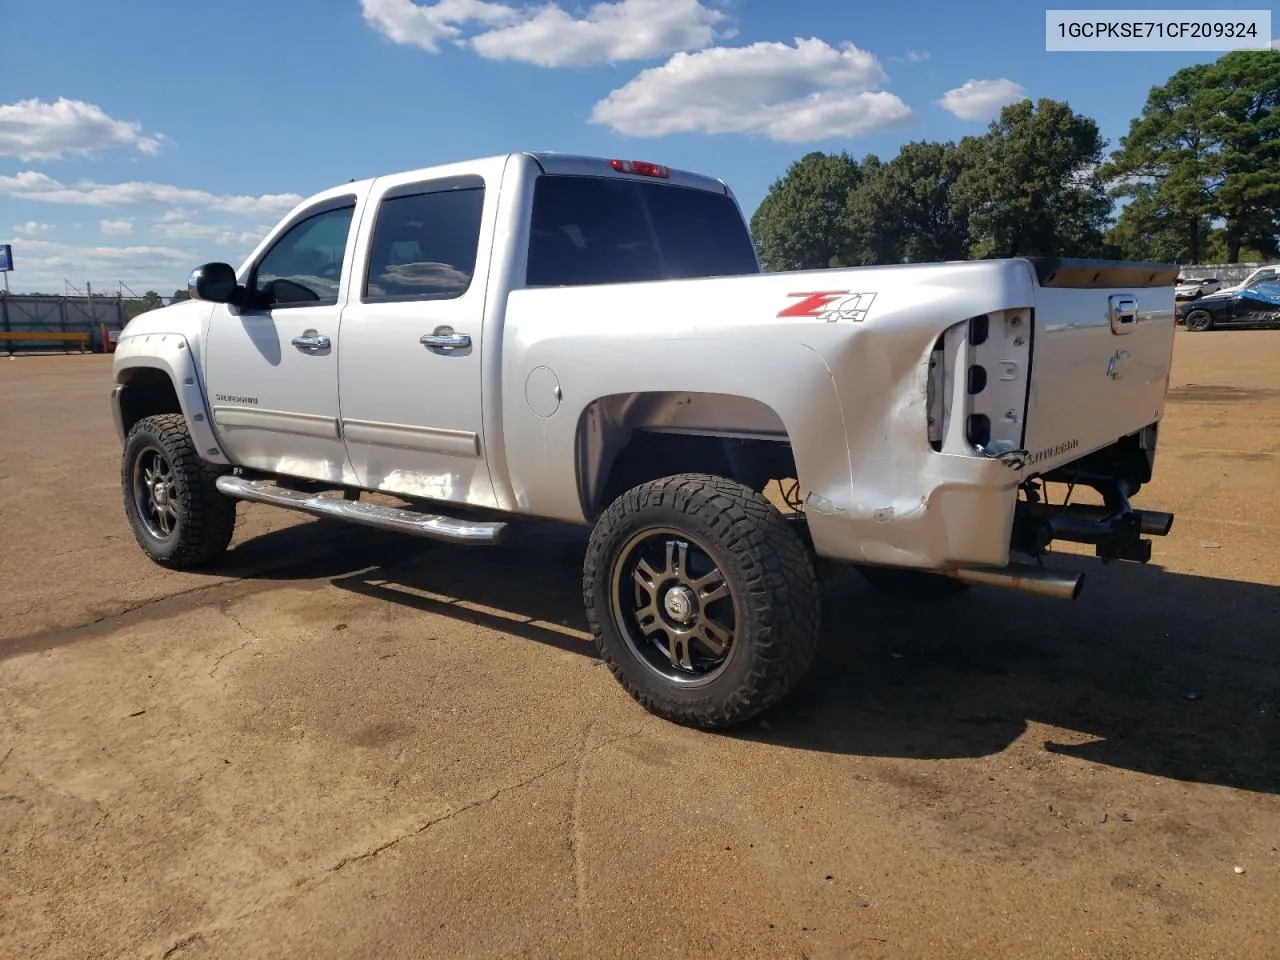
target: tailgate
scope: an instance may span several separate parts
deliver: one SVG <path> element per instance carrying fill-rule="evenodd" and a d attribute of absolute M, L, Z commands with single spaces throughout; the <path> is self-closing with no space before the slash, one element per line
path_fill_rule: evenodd
<path fill-rule="evenodd" d="M 1030 385 L 1025 420 L 1024 447 L 1030 455 L 1027 471 L 1041 473 L 1090 453 L 1161 419 L 1173 352 L 1176 265 L 1030 258 L 1038 279 L 1035 296 Z"/>

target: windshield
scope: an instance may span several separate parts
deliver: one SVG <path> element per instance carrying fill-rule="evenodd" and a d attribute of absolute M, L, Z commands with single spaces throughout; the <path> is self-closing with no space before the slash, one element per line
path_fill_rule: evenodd
<path fill-rule="evenodd" d="M 535 184 L 527 274 L 528 286 L 559 286 L 753 274 L 760 272 L 751 237 L 734 201 L 726 194 L 651 182 L 583 176 L 541 176 Z"/>

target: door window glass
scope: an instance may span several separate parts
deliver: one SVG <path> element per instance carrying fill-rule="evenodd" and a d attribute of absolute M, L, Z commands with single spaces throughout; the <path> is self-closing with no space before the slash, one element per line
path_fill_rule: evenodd
<path fill-rule="evenodd" d="M 288 229 L 270 249 L 255 268 L 253 286 L 259 307 L 267 308 L 294 305 L 323 305 L 337 302 L 346 246 L 354 209 L 353 205 L 323 212 L 303 220 Z"/>
<path fill-rule="evenodd" d="M 373 234 L 364 297 L 365 301 L 406 300 L 443 300 L 461 297 L 470 286 L 476 264 L 484 198 L 484 187 L 422 193 L 385 199 L 380 206 Z"/>

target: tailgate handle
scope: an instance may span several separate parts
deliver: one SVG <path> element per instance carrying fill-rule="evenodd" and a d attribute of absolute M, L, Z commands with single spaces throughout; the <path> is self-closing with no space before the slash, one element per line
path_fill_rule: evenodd
<path fill-rule="evenodd" d="M 1132 296 L 1110 296 L 1109 301 L 1109 310 L 1110 324 L 1113 334 L 1119 335 L 1128 334 L 1137 321 L 1137 302 Z"/>

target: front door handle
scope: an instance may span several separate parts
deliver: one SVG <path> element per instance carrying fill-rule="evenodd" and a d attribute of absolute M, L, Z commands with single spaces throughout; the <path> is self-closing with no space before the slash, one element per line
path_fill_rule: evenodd
<path fill-rule="evenodd" d="M 436 333 L 424 335 L 420 338 L 420 343 L 428 347 L 449 350 L 470 347 L 471 339 L 468 334 L 451 333 Z"/>
<path fill-rule="evenodd" d="M 331 342 L 328 337 L 320 336 L 304 336 L 291 339 L 292 345 L 310 351 L 326 349 L 330 348 Z"/>

